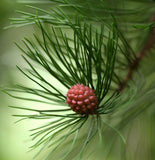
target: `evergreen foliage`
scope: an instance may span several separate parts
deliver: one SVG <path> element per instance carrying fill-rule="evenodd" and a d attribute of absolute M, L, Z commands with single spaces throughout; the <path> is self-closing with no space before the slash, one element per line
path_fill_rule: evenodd
<path fill-rule="evenodd" d="M 27 6 L 36 12 L 32 13 L 18 11 L 22 16 L 19 18 L 12 18 L 12 26 L 17 27 L 33 24 L 37 32 L 33 34 L 33 38 L 23 38 L 24 47 L 19 44 L 16 44 L 22 53 L 22 56 L 28 66 L 26 69 L 16 66 L 22 74 L 36 85 L 34 88 L 28 87 L 23 84 L 18 84 L 12 88 L 5 89 L 4 92 L 15 98 L 25 100 L 32 101 L 33 106 L 10 106 L 10 107 L 27 111 L 31 113 L 20 115 L 13 115 L 24 119 L 32 119 L 45 121 L 44 125 L 32 129 L 32 138 L 35 142 L 31 149 L 41 148 L 36 155 L 37 157 L 41 151 L 49 151 L 46 155 L 45 159 L 56 159 L 56 157 L 60 159 L 87 159 L 90 151 L 97 153 L 97 151 L 92 151 L 91 143 L 95 138 L 99 152 L 104 145 L 104 138 L 118 134 L 125 146 L 126 140 L 120 131 L 133 119 L 148 108 L 153 104 L 153 97 L 148 95 L 154 95 L 154 86 L 143 88 L 145 81 L 144 75 L 139 76 L 137 70 L 134 78 L 132 72 L 136 70 L 138 66 L 134 66 L 137 61 L 137 52 L 140 52 L 146 38 L 154 28 L 154 22 L 149 21 L 155 7 L 154 1 L 122 1 L 117 0 L 113 1 L 99 0 L 95 1 L 91 0 L 84 1 L 80 0 L 55 0 L 43 1 L 29 1 L 29 3 L 36 4 L 48 3 L 52 7 L 50 10 L 44 9 L 37 6 Z M 67 90 L 77 83 L 86 85 L 95 90 L 98 100 L 98 107 L 96 115 L 81 115 L 74 112 L 71 109 L 66 103 L 66 98 Z M 38 109 L 33 103 L 42 103 L 42 107 Z M 65 145 L 67 149 L 60 150 Z M 144 102 L 150 97 L 148 103 Z M 152 52 L 148 48 L 147 52 Z M 89 152 L 87 148 L 91 148 Z M 140 41 L 139 36 L 142 36 Z"/>

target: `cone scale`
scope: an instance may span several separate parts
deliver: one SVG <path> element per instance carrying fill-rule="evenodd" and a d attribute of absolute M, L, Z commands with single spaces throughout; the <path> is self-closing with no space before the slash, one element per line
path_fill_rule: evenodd
<path fill-rule="evenodd" d="M 98 103 L 97 98 L 95 94 L 93 89 L 89 88 L 89 87 L 82 84 L 77 84 L 73 86 L 68 90 L 67 95 L 67 103 L 71 108 L 74 111 L 79 114 L 95 114 L 97 113 L 97 109 Z"/>

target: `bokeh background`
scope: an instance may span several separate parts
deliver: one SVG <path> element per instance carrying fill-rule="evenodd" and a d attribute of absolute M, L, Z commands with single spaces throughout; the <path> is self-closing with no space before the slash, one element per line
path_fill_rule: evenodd
<path fill-rule="evenodd" d="M 18 28 L 4 29 L 4 27 L 9 26 L 9 17 L 16 17 L 16 13 L 15 10 L 20 10 L 24 9 L 24 5 L 15 3 L 15 0 L 0 0 L 0 86 L 1 88 L 21 82 L 25 83 L 23 84 L 30 83 L 17 71 L 16 64 L 24 66 L 24 63 L 20 56 L 20 52 L 14 44 L 14 42 L 20 42 L 23 38 L 25 36 L 29 37 L 33 31 L 33 27 L 29 26 Z M 20 102 L 6 95 L 0 91 L 0 160 L 31 160 L 34 152 L 28 152 L 28 147 L 32 144 L 31 140 L 29 136 L 30 132 L 28 131 L 32 126 L 31 122 L 25 121 L 15 124 L 17 119 L 10 115 L 21 112 L 20 111 L 9 108 L 8 105 L 16 104 L 22 106 L 22 104 L 19 104 Z M 128 160 L 153 160 L 155 157 L 154 153 L 155 145 L 154 131 L 155 129 L 154 124 L 155 120 L 154 113 L 155 113 L 154 106 L 152 106 L 152 110 L 143 113 L 135 119 L 125 128 L 124 133 L 126 136 L 128 144 L 127 146 L 126 153 L 124 153 L 128 156 L 124 156 Z M 153 55 L 153 57 L 148 57 L 144 64 L 142 68 L 148 75 L 147 80 L 148 84 L 154 82 L 155 74 L 153 71 L 153 64 L 155 59 Z M 107 160 L 121 160 L 115 158 L 120 156 L 116 155 L 119 154 L 118 150 L 120 150 L 122 146 L 116 145 L 116 147 L 107 154 Z M 149 72 L 150 69 L 152 73 Z"/>
<path fill-rule="evenodd" d="M 0 0 L 0 87 L 3 88 L 16 83 L 17 82 L 22 80 L 24 83 L 24 81 L 20 75 L 16 68 L 16 64 L 22 64 L 22 60 L 21 59 L 19 50 L 17 48 L 14 43 L 15 41 L 18 42 L 25 36 L 23 35 L 27 35 L 32 32 L 30 27 L 5 29 L 3 28 L 9 26 L 10 23 L 9 20 L 10 17 L 14 17 L 16 14 L 15 10 L 17 10 L 22 9 L 22 5 L 15 3 L 15 0 Z M 28 128 L 29 124 L 26 122 L 15 124 L 16 119 L 12 116 L 10 115 L 15 114 L 15 111 L 9 108 L 8 105 L 15 104 L 17 104 L 15 99 L 13 99 L 6 95 L 2 92 L 0 90 L 0 160 L 28 160 L 32 159 L 32 153 L 27 154 L 30 139 L 29 137 Z"/>

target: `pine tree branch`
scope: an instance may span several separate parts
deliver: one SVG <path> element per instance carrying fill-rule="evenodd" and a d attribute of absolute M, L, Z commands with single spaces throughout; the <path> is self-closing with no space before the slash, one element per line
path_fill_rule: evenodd
<path fill-rule="evenodd" d="M 128 81 L 130 81 L 133 77 L 134 72 L 136 71 L 141 61 L 149 52 L 153 47 L 155 43 L 155 27 L 153 27 L 150 32 L 150 34 L 148 40 L 143 47 L 139 53 L 137 54 L 136 59 L 129 64 L 129 68 L 128 72 L 126 76 L 119 87 L 118 90 L 119 94 L 121 92 L 127 87 Z M 152 16 L 150 21 L 153 22 L 155 22 L 155 14 L 154 12 L 153 16 Z"/>

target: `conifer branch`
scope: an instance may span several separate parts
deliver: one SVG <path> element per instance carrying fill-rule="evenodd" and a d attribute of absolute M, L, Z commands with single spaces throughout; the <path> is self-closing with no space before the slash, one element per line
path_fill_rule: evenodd
<path fill-rule="evenodd" d="M 105 1 L 98 0 L 95 4 L 92 0 L 83 1 L 57 0 L 51 0 L 48 2 L 56 5 L 48 11 L 36 6 L 27 6 L 37 12 L 27 13 L 29 12 L 18 11 L 22 16 L 19 18 L 12 18 L 12 26 L 17 27 L 31 24 L 35 24 L 38 32 L 33 34 L 33 39 L 25 38 L 23 41 L 24 47 L 16 44 L 22 53 L 23 58 L 27 64 L 27 69 L 17 67 L 22 74 L 36 85 L 33 89 L 22 84 L 19 84 L 12 88 L 7 88 L 3 91 L 12 97 L 20 100 L 33 101 L 35 105 L 20 106 L 12 105 L 8 107 L 16 109 L 23 110 L 24 114 L 14 114 L 15 117 L 21 118 L 18 122 L 24 119 L 32 119 L 36 121 L 41 120 L 45 123 L 30 130 L 32 132 L 31 136 L 34 143 L 30 148 L 30 151 L 41 147 L 35 158 L 43 151 L 47 151 L 46 160 L 53 158 L 54 154 L 59 156 L 62 160 L 69 159 L 80 159 L 87 154 L 86 150 L 93 138 L 99 138 L 100 144 L 103 144 L 103 138 L 107 136 L 103 133 L 107 128 L 111 128 L 125 142 L 124 136 L 119 131 L 127 124 L 129 120 L 135 117 L 147 107 L 133 107 L 133 102 L 136 98 L 140 84 L 135 84 L 129 88 L 127 93 L 119 94 L 128 86 L 128 81 L 132 79 L 134 73 L 138 67 L 140 62 L 153 47 L 155 39 L 155 30 L 154 26 L 155 14 L 149 24 L 143 23 L 150 18 L 151 8 L 147 15 L 139 21 L 133 21 L 135 15 L 142 15 L 144 10 L 145 6 L 139 9 L 129 9 L 121 7 L 116 8 L 111 6 L 111 2 Z M 152 28 L 148 40 L 137 55 L 130 43 L 126 39 L 122 29 L 133 26 L 140 28 Z M 87 111 L 95 105 L 95 112 L 83 112 L 85 108 Z M 126 22 L 127 24 L 124 23 L 124 19 L 133 19 Z M 41 102 L 41 106 L 36 107 L 36 103 Z M 118 122 L 114 119 L 119 114 Z M 64 147 L 62 153 L 59 152 L 61 147 Z M 32 0 L 31 3 L 37 3 Z M 148 8 L 152 5 L 150 2 Z M 40 66 L 41 70 L 36 66 Z M 126 76 L 123 81 L 124 74 Z M 91 95 L 83 93 L 90 93 Z M 44 2 L 41 0 L 38 2 Z"/>
<path fill-rule="evenodd" d="M 127 74 L 123 81 L 121 83 L 118 90 L 120 94 L 120 92 L 121 92 L 127 87 L 128 81 L 130 81 L 133 77 L 134 72 L 136 71 L 141 61 L 149 52 L 154 46 L 155 44 L 155 27 L 153 27 L 150 32 L 149 37 L 147 41 L 143 47 L 142 47 L 141 51 L 137 54 L 135 59 L 129 64 L 129 69 Z M 155 22 L 155 14 L 154 12 L 153 16 L 152 16 L 150 21 L 153 22 Z"/>

